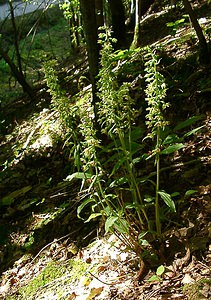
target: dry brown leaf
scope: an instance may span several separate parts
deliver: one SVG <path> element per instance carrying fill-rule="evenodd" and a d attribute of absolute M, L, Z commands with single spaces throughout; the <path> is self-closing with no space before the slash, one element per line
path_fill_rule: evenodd
<path fill-rule="evenodd" d="M 74 300 L 77 296 L 75 292 L 73 292 L 68 298 L 68 300 Z"/>
<path fill-rule="evenodd" d="M 92 261 L 91 257 L 89 257 L 86 259 L 86 263 L 90 264 Z"/>
<path fill-rule="evenodd" d="M 97 269 L 98 273 L 99 273 L 107 269 L 109 267 L 106 265 L 100 265 Z"/>
<path fill-rule="evenodd" d="M 86 299 L 87 300 L 91 300 L 95 298 L 96 296 L 100 295 L 103 290 L 103 287 L 98 287 L 100 288 L 92 288 L 89 295 Z"/>

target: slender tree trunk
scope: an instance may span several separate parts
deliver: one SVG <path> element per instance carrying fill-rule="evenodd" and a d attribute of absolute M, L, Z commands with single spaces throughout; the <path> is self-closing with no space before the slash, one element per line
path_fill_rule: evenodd
<path fill-rule="evenodd" d="M 0 54 L 9 66 L 14 76 L 22 87 L 24 92 L 26 92 L 32 100 L 33 98 L 34 100 L 34 93 L 32 89 L 21 72 L 19 70 L 15 64 L 13 62 L 6 52 L 3 50 L 1 46 L 0 47 Z"/>
<path fill-rule="evenodd" d="M 134 36 L 133 41 L 131 47 L 133 49 L 134 49 L 140 46 L 141 42 L 141 35 L 140 28 L 141 8 L 141 4 L 140 0 L 135 0 L 135 21 Z"/>
<path fill-rule="evenodd" d="M 206 64 L 207 66 L 210 62 L 210 56 L 208 46 L 202 30 L 198 22 L 197 18 L 193 9 L 189 1 L 190 0 L 183 0 L 183 3 L 186 10 L 189 15 L 191 21 L 195 31 L 196 31 L 197 37 L 198 37 L 200 50 L 199 51 L 199 60 L 201 64 Z"/>
<path fill-rule="evenodd" d="M 0 45 L 0 53 L 1 55 L 9 66 L 13 75 L 22 87 L 24 92 L 28 94 L 28 95 L 32 100 L 34 97 L 34 93 L 32 89 L 28 83 L 27 82 L 23 73 L 21 57 L 19 49 L 19 35 L 16 24 L 15 19 L 13 4 L 13 0 L 9 0 L 9 5 L 11 17 L 11 20 L 13 28 L 14 38 L 14 44 L 17 62 L 17 67 L 16 65 L 11 59 L 8 54 L 4 51 L 2 47 Z"/>
<path fill-rule="evenodd" d="M 98 28 L 104 26 L 104 22 L 103 7 L 103 0 L 95 0 L 96 17 L 97 26 Z"/>
<path fill-rule="evenodd" d="M 131 0 L 130 9 L 130 11 L 128 19 L 126 21 L 126 25 L 129 30 L 133 30 L 135 26 L 135 0 Z"/>
<path fill-rule="evenodd" d="M 13 3 L 12 0 L 9 0 L 9 3 L 11 18 L 13 28 L 14 40 L 14 44 L 16 56 L 18 68 L 20 73 L 24 76 L 23 74 L 22 67 L 21 57 L 19 49 L 19 36 L 18 31 L 16 25 L 14 13 Z"/>
<path fill-rule="evenodd" d="M 142 16 L 147 12 L 150 7 L 155 1 L 156 0 L 134 0 L 135 2 L 135 7 L 134 11 L 135 17 L 135 21 L 134 34 L 133 41 L 131 47 L 133 49 L 139 47 L 141 44 L 141 34 L 140 21 Z"/>
<path fill-rule="evenodd" d="M 72 18 L 68 20 L 69 24 L 70 33 L 71 41 L 71 45 L 73 49 L 77 48 L 80 44 L 80 40 L 78 30 L 77 30 L 79 26 L 79 22 L 77 13 L 75 13 L 74 9 L 71 5 L 71 10 Z"/>
<path fill-rule="evenodd" d="M 112 27 L 113 33 L 113 37 L 117 39 L 116 48 L 118 49 L 124 47 L 126 42 L 126 34 L 125 17 L 125 13 L 124 6 L 122 0 L 108 0 L 109 6 L 110 6 L 111 18 Z"/>
<path fill-rule="evenodd" d="M 99 69 L 99 46 L 97 42 L 98 39 L 97 24 L 95 8 L 95 0 L 80 0 L 81 11 L 82 15 L 82 19 L 85 37 L 86 42 L 87 46 L 88 57 L 89 67 L 90 78 L 92 86 L 92 95 L 93 97 L 92 104 L 94 108 L 95 118 L 95 126 L 97 130 L 97 105 L 96 105 L 99 100 L 96 93 L 97 91 L 97 81 L 96 76 L 98 75 Z"/>

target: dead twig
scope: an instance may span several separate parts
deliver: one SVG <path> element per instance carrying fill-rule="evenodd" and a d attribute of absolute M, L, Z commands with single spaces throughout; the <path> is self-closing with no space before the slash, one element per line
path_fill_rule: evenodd
<path fill-rule="evenodd" d="M 60 238 L 53 241 L 44 246 L 31 261 L 30 263 L 34 262 L 37 257 L 39 257 L 40 254 L 46 249 L 53 244 L 53 243 L 58 242 L 66 238 L 67 237 L 68 237 L 73 234 L 77 232 L 79 230 L 76 230 L 72 232 L 67 234 L 64 236 L 60 237 Z"/>

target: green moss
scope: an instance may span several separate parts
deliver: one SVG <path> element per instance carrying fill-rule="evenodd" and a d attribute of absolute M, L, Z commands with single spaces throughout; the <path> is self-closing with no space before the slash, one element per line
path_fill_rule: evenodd
<path fill-rule="evenodd" d="M 192 284 L 186 284 L 183 289 L 184 293 L 187 295 L 189 300 L 196 300 L 205 299 L 204 295 L 204 291 L 206 294 L 206 290 L 210 290 L 211 286 L 211 279 L 205 278 L 204 278 Z"/>
<path fill-rule="evenodd" d="M 55 280 L 61 281 L 61 283 L 75 282 L 75 281 L 80 279 L 80 278 L 86 271 L 89 266 L 90 265 L 86 263 L 81 260 L 77 260 L 71 259 L 67 262 L 62 263 L 60 262 L 50 262 L 36 278 L 35 278 L 26 286 L 20 289 L 20 291 L 19 291 L 21 295 L 25 299 L 35 296 L 37 291 L 41 288 L 48 284 L 53 282 Z M 60 294 L 62 298 L 62 289 L 57 292 L 58 294 L 57 296 L 59 300 L 60 298 Z"/>

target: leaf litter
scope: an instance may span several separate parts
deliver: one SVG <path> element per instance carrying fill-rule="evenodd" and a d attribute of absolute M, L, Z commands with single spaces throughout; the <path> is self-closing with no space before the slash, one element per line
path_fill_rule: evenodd
<path fill-rule="evenodd" d="M 24 293 L 20 294 L 21 288 L 28 285 L 37 275 L 43 272 L 49 263 L 53 262 L 61 267 L 68 264 L 69 261 L 74 261 L 73 266 L 83 265 L 83 271 L 78 273 L 77 267 L 66 270 L 63 275 L 39 286 L 34 292 L 32 296 L 27 296 L 27 299 L 73 299 L 77 300 L 106 299 L 128 299 L 133 300 L 138 299 L 142 300 L 151 299 L 189 299 L 183 289 L 184 286 L 196 285 L 200 281 L 207 280 L 202 286 L 200 292 L 205 297 L 199 299 L 209 299 L 211 292 L 209 278 L 210 278 L 211 248 L 211 244 L 205 261 L 201 262 L 194 256 L 190 257 L 188 250 L 184 257 L 174 260 L 172 264 L 167 266 L 163 266 L 154 271 L 150 271 L 143 281 L 140 283 L 135 280 L 139 265 L 139 261 L 133 252 L 128 251 L 115 235 L 110 235 L 109 237 L 101 239 L 97 239 L 87 247 L 77 250 L 77 254 L 72 250 L 73 245 L 66 240 L 61 242 L 53 241 L 49 247 L 44 249 L 33 262 L 32 256 L 24 257 L 15 263 L 13 268 L 3 273 L 0 291 L 3 299 L 11 299 L 6 297 L 12 290 L 14 299 L 25 299 Z M 71 253 L 71 259 L 67 253 Z M 151 279 L 155 276 L 154 280 Z"/>
<path fill-rule="evenodd" d="M 77 249 L 71 239 L 55 239 L 40 250 L 37 255 L 27 254 L 16 260 L 7 271 L 4 271 L 0 280 L 0 299 L 64 299 L 89 300 L 93 299 L 100 300 L 118 299 L 127 300 L 160 300 L 175 299 L 179 300 L 186 299 L 211 299 L 211 248 L 210 193 L 211 189 L 207 174 L 203 171 L 194 169 L 184 169 L 180 170 L 181 177 L 198 191 L 197 198 L 194 194 L 187 197 L 188 207 L 181 212 L 181 217 L 187 220 L 187 225 L 168 234 L 166 243 L 170 243 L 166 254 L 168 258 L 173 247 L 177 249 L 171 262 L 162 263 L 162 267 L 151 270 L 141 282 L 137 282 L 137 273 L 139 269 L 139 261 L 134 254 L 126 249 L 114 235 L 98 238 L 90 245 L 81 249 Z M 8 136 L 5 145 L 16 139 L 17 144 L 24 142 L 26 147 L 39 152 L 41 148 L 51 148 L 53 143 L 49 133 L 55 132 L 55 116 L 50 110 L 44 110 L 39 117 L 35 116 L 32 120 L 35 125 L 33 131 L 26 121 L 16 128 L 20 131 Z M 189 141 L 187 147 L 182 150 L 185 156 L 192 157 L 199 156 L 201 161 L 208 165 L 210 161 L 211 138 L 209 129 L 211 116 L 206 112 L 205 128 L 196 136 L 195 140 Z M 34 280 L 43 273 L 51 263 L 56 264 L 61 269 L 71 263 L 71 267 L 64 268 L 64 274 L 58 273 L 58 277 L 43 282 L 36 288 Z M 10 193 L 6 193 L 5 197 L 10 196 L 10 201 L 16 200 L 16 196 L 25 196 L 30 185 L 26 184 L 22 187 L 18 187 Z M 201 97 L 202 92 L 206 94 L 206 90 L 200 92 L 194 90 L 184 105 L 192 106 L 196 106 L 195 99 Z M 166 49 L 173 53 L 171 46 L 177 49 L 175 56 L 183 56 L 182 52 L 187 51 L 187 47 L 181 48 L 170 42 Z M 16 242 L 23 244 L 28 236 L 12 233 L 11 238 Z M 35 288 L 31 296 L 24 295 L 24 287 L 34 283 Z M 25 148 L 18 156 L 14 154 L 15 160 L 11 164 L 18 164 L 27 152 Z M 47 213 L 33 215 L 38 221 L 43 218 L 47 220 L 49 216 Z M 198 186 L 195 182 L 200 171 L 204 181 Z M 0 248 L 0 263 L 4 260 L 4 251 Z M 191 75 L 189 79 L 191 89 L 195 84 Z M 180 241 L 185 243 L 184 249 L 178 245 Z M 83 265 L 81 272 L 75 266 Z M 46 121 L 49 125 L 46 133 L 45 129 Z M 58 137 L 60 134 L 58 124 L 57 126 Z M 177 163 L 179 155 L 174 159 Z M 17 147 L 17 152 L 22 149 Z M 186 243 L 190 238 L 190 244 Z"/>

